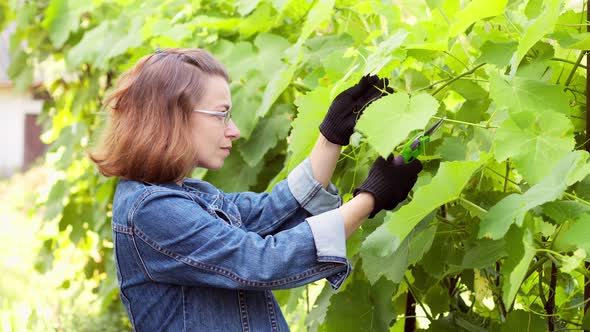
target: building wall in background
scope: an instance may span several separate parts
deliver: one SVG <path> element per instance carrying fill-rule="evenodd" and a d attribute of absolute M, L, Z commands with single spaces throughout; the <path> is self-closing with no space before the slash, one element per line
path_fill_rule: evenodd
<path fill-rule="evenodd" d="M 0 88 L 0 177 L 5 177 L 30 165 L 31 162 L 44 152 L 39 136 L 33 136 L 41 132 L 36 123 L 36 117 L 40 112 L 42 105 L 42 100 L 35 100 L 29 95 L 15 95 L 12 90 L 12 86 L 5 83 L 1 83 Z M 27 117 L 29 122 L 29 137 L 25 140 L 25 133 L 27 126 Z M 25 151 L 28 155 L 25 159 Z"/>
<path fill-rule="evenodd" d="M 10 64 L 9 51 L 9 41 L 10 35 L 14 29 L 13 25 L 0 33 L 0 177 L 7 177 L 14 173 L 25 169 L 45 151 L 45 147 L 40 140 L 41 130 L 35 121 L 42 107 L 42 100 L 35 100 L 30 92 L 18 94 L 14 92 L 12 84 L 9 80 L 6 70 Z"/>

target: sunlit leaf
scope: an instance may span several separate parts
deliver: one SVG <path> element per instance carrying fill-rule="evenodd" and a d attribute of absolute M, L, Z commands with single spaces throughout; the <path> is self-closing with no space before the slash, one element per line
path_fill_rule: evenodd
<path fill-rule="evenodd" d="M 546 177 L 540 182 L 522 194 L 512 194 L 502 200 L 490 209 L 480 225 L 479 237 L 489 237 L 493 239 L 499 239 L 505 234 L 513 223 L 521 227 L 525 216 L 529 210 L 544 203 L 552 201 L 561 197 L 567 187 L 580 180 L 590 173 L 590 166 L 587 152 L 578 150 L 570 153 L 561 159 L 550 175 Z"/>
<path fill-rule="evenodd" d="M 394 148 L 407 138 L 412 131 L 425 128 L 431 118 L 436 112 L 439 106 L 437 101 L 431 96 L 427 94 L 421 94 L 411 97 L 405 93 L 396 93 L 382 97 L 368 106 L 356 127 L 365 134 L 369 143 L 381 156 L 386 157 L 392 152 Z"/>
<path fill-rule="evenodd" d="M 455 35 L 458 33 L 462 32 L 471 24 L 483 18 L 496 16 L 502 14 L 508 0 L 498 0 L 494 1 L 480 0 L 473 0 L 468 4 L 466 8 L 462 10 L 455 15 L 455 21 L 451 28 L 451 35 Z"/>

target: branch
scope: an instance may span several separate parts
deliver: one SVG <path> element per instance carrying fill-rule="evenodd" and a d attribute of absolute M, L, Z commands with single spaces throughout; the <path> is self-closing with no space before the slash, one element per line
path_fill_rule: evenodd
<path fill-rule="evenodd" d="M 510 164 L 507 160 L 506 165 L 506 172 L 504 184 L 503 191 L 505 193 L 507 189 L 507 186 L 510 173 Z"/>
<path fill-rule="evenodd" d="M 495 126 L 494 126 L 478 124 L 474 123 L 457 120 L 447 118 L 443 121 L 448 122 L 461 124 L 478 127 L 486 129 L 495 128 L 499 128 Z M 431 118 L 437 119 L 437 120 L 442 118 L 440 117 L 434 116 Z"/>
<path fill-rule="evenodd" d="M 555 331 L 555 325 L 556 321 L 555 316 L 555 293 L 557 277 L 557 268 L 554 262 L 551 265 L 551 275 L 549 293 L 547 302 L 545 306 L 545 310 L 548 316 L 547 318 L 548 330 L 550 332 Z"/>
<path fill-rule="evenodd" d="M 571 64 L 573 65 L 577 63 L 575 62 L 570 60 L 559 58 L 552 58 L 549 60 L 555 61 L 567 63 Z M 585 65 L 580 64 L 577 66 L 584 69 L 588 68 Z"/>
<path fill-rule="evenodd" d="M 434 319 L 431 315 L 426 309 L 422 302 L 421 301 L 416 295 L 414 291 L 413 287 L 410 283 L 406 276 L 404 276 L 404 279 L 408 287 L 408 289 L 409 291 L 416 301 L 420 306 L 431 323 L 432 322 L 434 321 Z"/>
<path fill-rule="evenodd" d="M 442 90 L 449 85 L 456 81 L 462 77 L 469 75 L 475 72 L 476 70 L 485 65 L 485 63 L 483 63 L 475 67 L 470 70 L 463 73 L 455 77 L 441 86 L 431 94 L 434 96 Z"/>
<path fill-rule="evenodd" d="M 574 76 L 576 70 L 579 65 L 580 67 L 580 64 L 582 60 L 586 53 L 586 51 L 581 51 L 569 75 L 566 80 L 565 84 L 564 84 L 567 88 L 571 82 Z"/>
<path fill-rule="evenodd" d="M 415 332 L 416 330 L 416 312 L 415 307 L 416 303 L 415 299 L 410 291 L 408 291 L 407 295 L 406 304 L 405 319 L 404 328 L 404 332 Z"/>
<path fill-rule="evenodd" d="M 538 271 L 539 283 L 538 281 L 539 291 L 539 296 L 543 305 L 543 307 L 546 307 L 547 305 L 547 300 L 544 295 L 543 284 L 543 279 L 542 281 L 543 273 L 543 267 L 541 266 Z"/>

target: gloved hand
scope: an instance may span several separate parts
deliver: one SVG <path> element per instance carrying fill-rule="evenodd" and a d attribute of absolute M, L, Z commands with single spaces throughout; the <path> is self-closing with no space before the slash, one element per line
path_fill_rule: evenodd
<path fill-rule="evenodd" d="M 354 189 L 353 194 L 355 196 L 361 192 L 369 192 L 375 197 L 375 206 L 369 217 L 372 218 L 383 209 L 388 210 L 392 210 L 401 202 L 406 199 L 408 194 L 416 182 L 418 173 L 422 170 L 422 164 L 416 159 L 407 164 L 403 164 L 403 159 L 399 155 L 395 160 L 392 154 L 386 160 L 380 157 L 373 164 L 365 181 L 358 187 Z"/>
<path fill-rule="evenodd" d="M 387 86 L 389 82 L 387 78 L 382 79 L 375 75 L 364 75 L 356 85 L 340 93 L 333 101 L 323 121 L 320 126 L 320 131 L 330 142 L 341 145 L 348 145 L 357 120 L 368 105 L 373 101 L 378 99 L 386 94 L 377 89 L 375 86 L 390 93 L 394 92 L 393 88 Z"/>

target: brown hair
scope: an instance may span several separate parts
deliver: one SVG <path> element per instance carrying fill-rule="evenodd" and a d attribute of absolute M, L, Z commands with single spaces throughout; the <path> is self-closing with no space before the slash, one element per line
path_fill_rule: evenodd
<path fill-rule="evenodd" d="M 177 181 L 188 175 L 194 166 L 197 157 L 192 147 L 190 132 L 190 115 L 192 110 L 203 96 L 207 78 L 214 75 L 223 77 L 229 82 L 227 71 L 221 63 L 206 51 L 199 49 L 175 49 L 158 50 L 153 54 L 144 56 L 131 68 L 122 75 L 115 90 L 105 100 L 104 107 L 110 110 L 110 120 L 96 150 L 89 153 L 90 158 L 96 163 L 101 173 L 106 176 L 118 176 L 132 180 L 157 183 Z"/>

